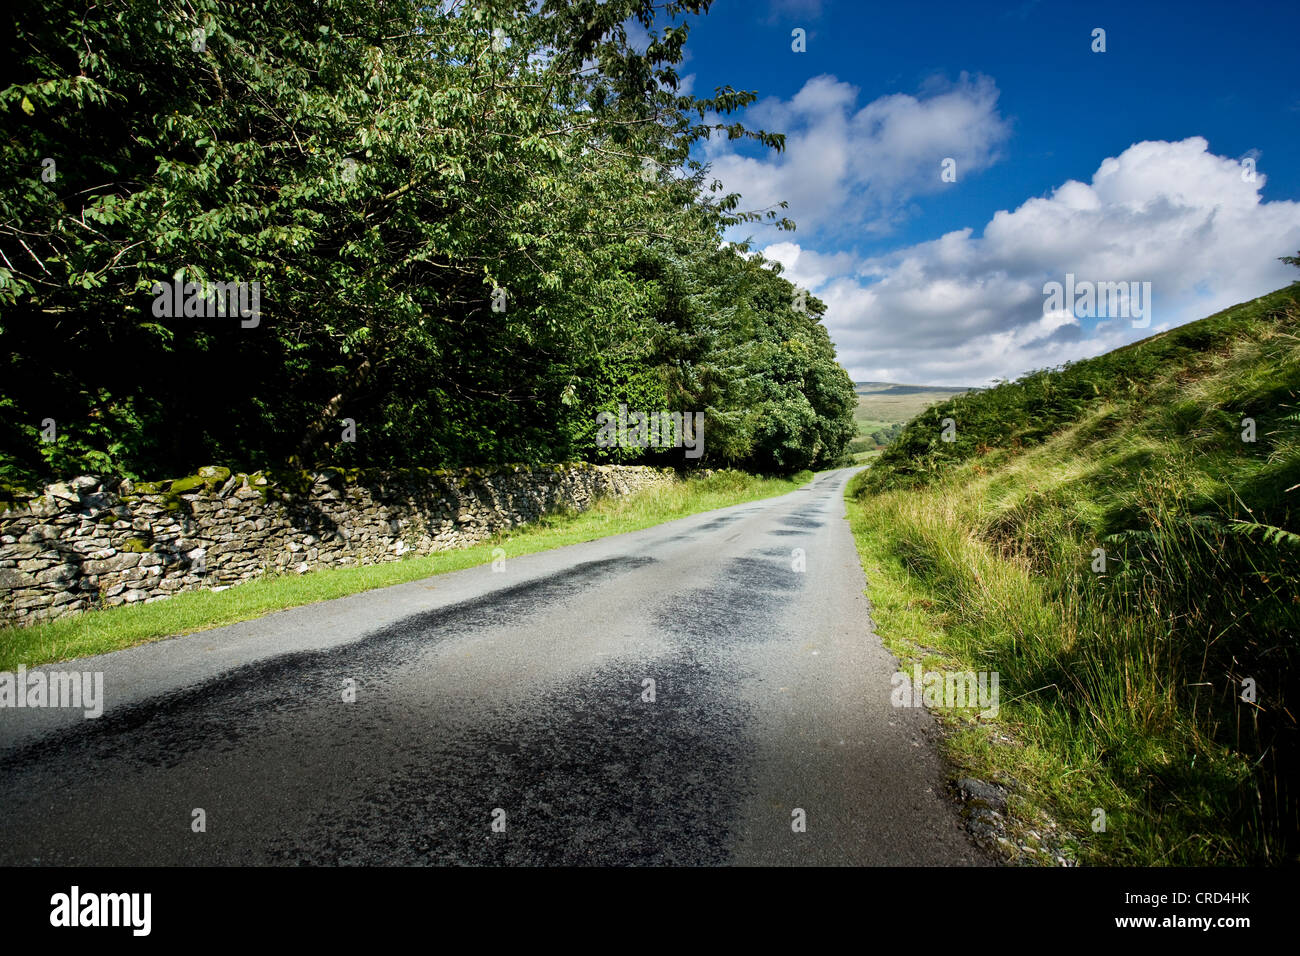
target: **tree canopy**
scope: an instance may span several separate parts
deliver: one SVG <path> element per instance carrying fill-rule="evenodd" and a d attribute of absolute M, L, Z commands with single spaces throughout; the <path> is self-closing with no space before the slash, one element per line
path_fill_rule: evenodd
<path fill-rule="evenodd" d="M 703 411 L 706 422 L 703 463 L 785 472 L 834 462 L 853 435 L 853 390 L 820 320 L 825 308 L 724 232 L 746 221 L 793 229 L 779 210 L 743 211 L 740 195 L 724 194 L 691 148 L 705 137 L 745 138 L 779 151 L 783 137 L 726 120 L 755 95 L 721 87 L 706 99 L 682 94 L 677 71 L 691 18 L 707 12 L 708 0 L 560 0 L 429 4 L 404 0 L 108 0 L 49 0 L 15 10 L 0 91 L 4 172 L 0 200 L 0 477 L 14 484 L 84 472 L 137 476 L 179 473 L 211 461 L 239 466 L 464 464 L 582 459 L 681 463 L 681 453 L 597 445 L 595 414 L 618 407 Z M 177 281 L 208 293 L 217 284 L 258 283 L 260 307 L 256 319 L 157 314 L 157 284 Z M 355 422 L 355 441 L 344 440 L 344 421 Z"/>

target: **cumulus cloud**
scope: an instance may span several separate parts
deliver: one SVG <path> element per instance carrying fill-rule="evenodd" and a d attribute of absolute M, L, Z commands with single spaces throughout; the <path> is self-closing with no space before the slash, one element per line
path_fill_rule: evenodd
<path fill-rule="evenodd" d="M 1276 260 L 1300 249 L 1300 202 L 1262 200 L 1263 172 L 1249 178 L 1238 161 L 1212 154 L 1205 139 L 1194 137 L 1179 142 L 1143 141 L 1102 162 L 1089 183 L 1068 180 L 1046 197 L 1031 198 L 1012 211 L 998 211 L 978 237 L 968 228 L 882 256 L 851 262 L 843 255 L 822 255 L 789 241 L 768 246 L 763 253 L 784 267 L 786 277 L 812 291 L 828 305 L 827 324 L 844 364 L 856 380 L 880 380 L 927 384 L 978 384 L 1094 355 L 1268 292 L 1296 278 L 1295 269 Z M 1154 301 L 1149 328 L 1135 329 L 1128 318 L 1077 319 L 1070 311 L 1045 313 L 1043 284 L 1063 281 L 1067 273 L 1090 282 L 1150 282 Z"/>
<path fill-rule="evenodd" d="M 781 155 L 746 156 L 726 139 L 709 140 L 704 153 L 728 192 L 741 192 L 747 208 L 765 208 L 787 200 L 802 233 L 827 237 L 861 232 L 886 233 L 902 219 L 912 198 L 945 188 L 941 172 L 944 159 L 954 159 L 959 181 L 993 164 L 1010 130 L 997 109 L 999 91 L 990 78 L 963 73 L 954 84 L 936 77 L 916 96 L 895 93 L 857 107 L 858 89 L 829 75 L 814 76 L 791 100 L 768 98 L 751 105 L 745 115 L 746 124 L 786 134 L 786 149 Z"/>

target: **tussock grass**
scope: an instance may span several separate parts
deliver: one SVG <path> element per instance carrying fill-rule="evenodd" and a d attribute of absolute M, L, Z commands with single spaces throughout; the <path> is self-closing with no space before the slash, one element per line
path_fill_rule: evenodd
<path fill-rule="evenodd" d="M 852 523 L 869 577 L 877 628 L 907 661 L 935 655 L 959 667 L 999 671 L 1003 708 L 995 724 L 954 722 L 949 753 L 963 770 L 1015 780 L 1025 819 L 1044 809 L 1073 834 L 1073 853 L 1085 862 L 1198 865 L 1294 862 L 1300 833 L 1300 793 L 1296 787 L 1300 658 L 1300 302 L 1289 288 L 1100 358 L 958 398 L 918 419 L 850 488 Z M 960 448 L 936 441 L 942 417 L 956 418 Z M 1255 419 L 1256 441 L 1242 441 L 1243 418 Z M 1106 812 L 1106 832 L 1091 829 L 1096 807 Z M 1241 700 L 1247 678 L 1255 682 L 1256 701 Z M 1105 551 L 1105 571 L 1094 571 L 1099 548 Z"/>
<path fill-rule="evenodd" d="M 362 567 L 320 569 L 303 574 L 291 573 L 266 576 L 225 590 L 187 592 L 159 602 L 106 609 L 23 628 L 0 628 L 0 670 L 11 670 L 21 663 L 31 666 L 112 651 L 165 637 L 194 632 L 253 618 L 279 610 L 410 581 L 492 562 L 494 549 L 503 548 L 509 558 L 636 530 L 704 511 L 791 492 L 812 478 L 810 471 L 787 478 L 765 478 L 734 471 L 719 471 L 711 475 L 651 487 L 627 497 L 599 499 L 586 513 L 556 513 L 471 547 Z"/>

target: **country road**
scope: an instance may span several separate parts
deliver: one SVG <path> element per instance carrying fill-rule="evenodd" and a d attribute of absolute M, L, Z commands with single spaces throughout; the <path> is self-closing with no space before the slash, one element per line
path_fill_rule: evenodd
<path fill-rule="evenodd" d="M 635 532 L 400 585 L 51 668 L 103 672 L 106 707 L 98 720 L 67 710 L 0 709 L 0 864 L 664 864 L 982 864 L 943 792 L 930 715 L 888 703 L 894 661 L 871 631 L 864 579 L 844 512 L 848 469 L 824 474 L 790 495 L 713 511 Z M 206 832 L 191 828 L 200 808 Z"/>

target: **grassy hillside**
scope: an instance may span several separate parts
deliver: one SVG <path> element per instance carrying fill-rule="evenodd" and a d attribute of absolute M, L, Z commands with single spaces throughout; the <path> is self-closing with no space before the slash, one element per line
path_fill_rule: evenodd
<path fill-rule="evenodd" d="M 852 517 L 880 631 L 902 659 L 938 668 L 999 671 L 1003 709 L 992 722 L 949 711 L 949 750 L 960 771 L 1008 785 L 1013 829 L 1042 836 L 1047 816 L 1071 855 L 1088 863 L 1237 864 L 1296 860 L 1300 819 L 1296 789 L 1300 580 L 1300 287 L 1294 286 L 1103 356 L 950 399 L 922 412 L 850 489 Z M 1105 832 L 1093 831 L 1099 808 L 1107 815 Z"/>
<path fill-rule="evenodd" d="M 854 439 L 847 450 L 858 462 L 873 457 L 876 451 L 886 446 L 898 435 L 904 424 L 931 405 L 967 391 L 963 388 L 922 386 L 877 382 L 861 382 L 854 385 L 857 402 L 854 415 L 859 437 Z"/>
<path fill-rule="evenodd" d="M 858 407 L 860 416 L 886 422 L 905 422 L 933 404 L 970 390 L 965 387 L 927 386 L 880 382 L 854 382 L 854 389 L 859 399 Z"/>

